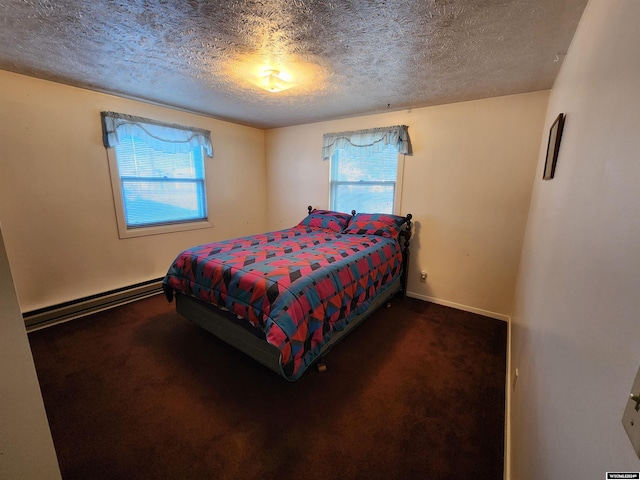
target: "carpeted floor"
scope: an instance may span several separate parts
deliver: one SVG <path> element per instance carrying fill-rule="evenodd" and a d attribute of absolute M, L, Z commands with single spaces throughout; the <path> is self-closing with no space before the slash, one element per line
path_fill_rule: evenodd
<path fill-rule="evenodd" d="M 31 345 L 59 461 L 64 479 L 281 479 L 503 479 L 503 463 L 506 349 L 507 326 L 504 322 L 409 298 L 394 301 L 392 307 L 379 310 L 328 355 L 324 374 L 309 369 L 298 382 L 288 382 L 175 313 L 174 305 L 157 296 L 29 334 Z"/>

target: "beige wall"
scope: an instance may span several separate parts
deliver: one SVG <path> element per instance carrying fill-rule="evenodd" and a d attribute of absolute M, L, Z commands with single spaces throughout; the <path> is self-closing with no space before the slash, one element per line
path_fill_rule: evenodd
<path fill-rule="evenodd" d="M 545 131 L 560 111 L 567 114 L 555 179 L 541 182 L 546 144 L 541 146 L 520 270 L 513 321 L 512 364 L 521 373 L 512 396 L 512 479 L 517 480 L 605 478 L 605 472 L 640 471 L 640 465 L 620 421 L 640 360 L 640 164 L 640 58 L 636 48 L 640 43 L 640 2 L 633 0 L 590 0 L 550 97 Z"/>
<path fill-rule="evenodd" d="M 0 479 L 60 479 L 61 477 L 33 360 L 22 316 L 19 308 L 5 249 L 2 232 L 0 228 L 0 433 Z"/>
<path fill-rule="evenodd" d="M 400 124 L 408 124 L 414 153 L 405 158 L 401 212 L 414 215 L 415 236 L 412 240 L 409 291 L 412 296 L 503 318 L 511 314 L 514 286 L 548 99 L 548 92 L 532 93 L 325 122 L 271 130 L 266 132 L 267 190 L 270 229 L 282 228 L 296 223 L 305 215 L 307 205 L 328 208 L 328 163 L 321 160 L 322 133 Z M 420 270 L 428 271 L 427 284 L 419 283 Z"/>
<path fill-rule="evenodd" d="M 266 229 L 264 131 L 200 116 L 0 71 L 0 220 L 3 226 L 6 246 L 22 311 L 27 311 L 130 285 L 162 276 L 178 252 L 195 244 L 262 231 Z M 213 228 L 127 239 L 118 238 L 106 152 L 102 144 L 99 112 L 109 110 L 211 130 L 215 158 L 206 160 L 209 212 Z"/>

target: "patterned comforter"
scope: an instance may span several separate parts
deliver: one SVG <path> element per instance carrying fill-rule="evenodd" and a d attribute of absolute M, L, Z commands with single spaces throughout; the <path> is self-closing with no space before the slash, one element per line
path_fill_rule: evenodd
<path fill-rule="evenodd" d="M 181 292 L 217 306 L 245 319 L 262 332 L 266 340 L 280 350 L 282 375 L 289 380 L 296 380 L 313 361 L 333 332 L 341 330 L 357 315 L 365 311 L 375 296 L 385 291 L 400 274 L 402 265 L 401 247 L 396 239 L 373 235 L 345 234 L 298 225 L 284 230 L 197 246 L 182 252 L 169 269 L 163 283 L 167 297 L 171 301 L 173 291 Z"/>

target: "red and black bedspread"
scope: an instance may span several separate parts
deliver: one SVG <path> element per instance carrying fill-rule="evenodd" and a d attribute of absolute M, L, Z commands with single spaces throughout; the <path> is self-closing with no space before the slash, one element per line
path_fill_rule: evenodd
<path fill-rule="evenodd" d="M 170 302 L 174 290 L 217 306 L 245 319 L 262 332 L 266 341 L 280 349 L 282 373 L 286 379 L 295 380 L 303 373 L 335 331 L 342 330 L 354 316 L 365 311 L 375 296 L 386 291 L 401 273 L 402 254 L 398 239 L 376 235 L 340 233 L 327 229 L 298 225 L 289 229 L 197 246 L 182 252 L 173 263 L 164 280 L 164 289 Z"/>

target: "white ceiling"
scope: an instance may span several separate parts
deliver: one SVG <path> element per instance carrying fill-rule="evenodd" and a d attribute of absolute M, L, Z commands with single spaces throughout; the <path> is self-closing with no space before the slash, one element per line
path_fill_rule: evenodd
<path fill-rule="evenodd" d="M 551 88 L 587 0 L 247 0 L 218 1 L 194 0 L 0 0 L 0 69 L 176 108 L 261 128 L 280 127 L 353 116 L 541 90 Z M 296 86 L 278 94 L 261 90 L 249 81 L 249 74 L 258 64 L 275 63 L 294 71 Z"/>

